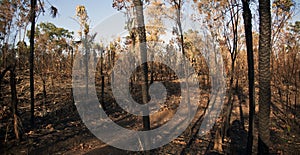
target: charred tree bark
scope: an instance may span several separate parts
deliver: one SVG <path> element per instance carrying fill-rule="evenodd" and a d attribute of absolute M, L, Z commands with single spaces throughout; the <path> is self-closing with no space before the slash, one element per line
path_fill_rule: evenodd
<path fill-rule="evenodd" d="M 36 10 L 35 12 L 37 0 L 31 0 L 31 10 L 30 15 L 31 13 L 31 23 L 30 40 L 30 54 L 29 58 L 30 70 L 30 97 L 31 113 L 31 117 L 30 124 L 31 122 L 31 127 L 34 128 L 34 40 L 35 28 Z"/>
<path fill-rule="evenodd" d="M 249 124 L 248 128 L 247 147 L 247 154 L 250 155 L 252 154 L 253 140 L 253 135 L 254 119 L 255 109 L 254 90 L 254 77 L 255 77 L 254 73 L 254 69 L 253 50 L 253 46 L 252 27 L 252 16 L 251 11 L 249 5 L 250 0 L 242 0 L 243 8 L 243 12 L 244 26 L 246 39 L 247 55 L 248 69 L 248 73 L 249 101 Z"/>
<path fill-rule="evenodd" d="M 21 140 L 22 138 L 22 123 L 21 123 L 19 115 L 17 109 L 18 101 L 17 97 L 16 80 L 15 70 L 15 66 L 10 69 L 10 78 L 11 96 L 12 110 L 13 116 L 13 120 L 14 132 L 17 140 Z"/>
<path fill-rule="evenodd" d="M 142 62 L 147 62 L 142 64 L 142 70 L 141 68 L 142 76 L 142 98 L 143 104 L 147 104 L 148 102 L 148 74 L 147 55 L 146 35 L 144 20 L 143 7 L 143 2 L 140 0 L 134 0 L 133 3 L 135 8 L 137 20 L 137 32 L 139 43 L 139 50 Z M 143 116 L 143 124 L 144 130 L 150 130 L 150 117 L 148 116 Z M 145 137 L 146 145 L 144 146 L 148 147 L 147 144 L 149 140 L 148 137 Z M 146 149 L 148 148 L 143 148 Z"/>
<path fill-rule="evenodd" d="M 105 51 L 101 50 L 100 53 L 101 54 L 100 59 L 101 59 L 100 62 L 100 66 L 101 80 L 101 105 L 104 111 L 106 110 L 106 108 L 104 104 L 104 94 L 105 80 L 104 82 L 105 78 L 104 80 L 103 67 L 103 52 Z"/>
<path fill-rule="evenodd" d="M 239 16 L 238 18 L 239 13 L 239 9 L 235 10 L 234 7 L 235 7 L 234 4 L 230 4 L 232 5 L 230 11 L 230 21 L 232 28 L 233 35 L 232 44 L 232 48 L 230 44 L 228 46 L 228 50 L 230 51 L 231 65 L 231 74 L 229 88 L 228 100 L 228 104 L 226 108 L 225 113 L 224 120 L 225 120 L 223 128 L 223 132 L 222 139 L 224 143 L 224 138 L 227 137 L 227 131 L 230 125 L 231 114 L 232 112 L 234 100 L 234 90 L 233 85 L 235 76 L 235 64 L 238 52 L 238 32 Z M 226 39 L 229 41 L 229 38 Z"/>

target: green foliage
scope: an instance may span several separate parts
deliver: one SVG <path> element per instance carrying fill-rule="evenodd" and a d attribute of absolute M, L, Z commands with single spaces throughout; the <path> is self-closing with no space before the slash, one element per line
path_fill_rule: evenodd
<path fill-rule="evenodd" d="M 36 36 L 44 35 L 44 34 L 48 35 L 49 39 L 52 40 L 66 38 L 72 38 L 74 33 L 68 30 L 63 28 L 57 27 L 52 23 L 48 23 L 50 22 L 46 23 L 41 23 L 37 25 L 36 30 L 35 36 L 38 37 Z M 30 32 L 28 30 L 27 35 L 29 38 Z"/>
<path fill-rule="evenodd" d="M 40 46 L 37 46 L 36 50 L 41 51 L 53 51 L 59 54 L 60 55 L 64 49 L 66 49 L 68 46 L 68 40 L 72 40 L 73 39 L 73 35 L 74 33 L 66 29 L 58 27 L 52 23 L 46 22 L 48 23 L 41 23 L 36 26 L 35 35 L 35 43 L 39 45 Z M 27 36 L 29 39 L 30 35 L 30 31 L 27 31 Z"/>

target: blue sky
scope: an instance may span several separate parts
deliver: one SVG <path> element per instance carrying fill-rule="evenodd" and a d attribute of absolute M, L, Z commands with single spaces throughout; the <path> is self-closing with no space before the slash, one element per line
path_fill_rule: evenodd
<path fill-rule="evenodd" d="M 39 18 L 39 21 L 48 21 L 56 24 L 57 26 L 75 30 L 79 29 L 79 25 L 73 20 L 70 18 L 75 16 L 75 12 L 76 6 L 80 5 L 84 5 L 86 8 L 91 21 L 91 26 L 94 27 L 94 26 L 110 16 L 119 12 L 116 9 L 112 8 L 112 0 L 51 0 L 45 1 L 45 2 L 48 7 L 47 9 L 46 7 L 46 12 L 43 16 L 42 14 Z M 49 3 L 47 2 L 49 2 L 53 5 L 58 8 L 59 12 L 59 16 L 55 18 L 54 19 L 50 17 L 48 8 L 49 8 Z M 297 16 L 294 18 L 300 20 L 300 11 L 298 7 L 297 13 L 298 12 Z M 300 0 L 295 0 L 299 7 Z"/>
<path fill-rule="evenodd" d="M 45 9 L 46 9 L 46 13 L 44 15 L 40 15 L 38 21 L 39 22 L 45 22 L 47 21 L 53 23 L 59 27 L 62 27 L 73 31 L 76 33 L 79 29 L 80 28 L 79 24 L 75 22 L 71 17 L 75 17 L 75 12 L 76 6 L 80 5 L 84 5 L 86 7 L 90 21 L 90 26 L 93 27 L 108 17 L 114 14 L 118 13 L 118 11 L 112 8 L 112 0 L 105 0 L 101 1 L 97 0 L 48 0 L 52 5 L 58 8 L 59 15 L 55 19 L 50 17 L 48 7 L 49 9 L 49 4 L 46 0 L 45 2 L 47 6 Z"/>
<path fill-rule="evenodd" d="M 116 34 L 114 37 L 118 34 L 123 33 L 124 29 L 125 20 L 123 17 L 122 13 L 118 12 L 116 9 L 112 8 L 112 0 L 51 0 L 45 1 L 47 7 L 45 8 L 47 13 L 39 16 L 38 22 L 49 22 L 53 23 L 59 27 L 62 27 L 72 31 L 77 35 L 77 33 L 80 27 L 78 23 L 71 18 L 75 16 L 75 12 L 76 6 L 80 5 L 84 5 L 86 7 L 90 20 L 91 32 L 97 32 L 99 37 L 100 33 L 103 38 L 112 37 L 111 34 Z M 59 14 L 57 18 L 53 18 L 49 15 L 49 1 L 53 5 L 58 8 Z M 297 10 L 298 14 L 294 18 L 294 20 L 300 20 L 300 13 L 299 6 L 300 0 L 294 0 L 298 3 Z"/>

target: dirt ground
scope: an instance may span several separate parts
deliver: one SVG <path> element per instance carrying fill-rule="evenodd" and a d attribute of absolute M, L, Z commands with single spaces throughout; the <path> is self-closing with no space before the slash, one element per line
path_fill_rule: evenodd
<path fill-rule="evenodd" d="M 60 96 L 56 96 L 54 100 L 49 101 L 44 104 L 41 103 L 36 105 L 36 127 L 33 131 L 29 127 L 29 105 L 20 103 L 19 107 L 24 129 L 24 135 L 22 141 L 16 141 L 13 131 L 8 104 L 2 104 L 0 109 L 1 113 L 0 118 L 0 154 L 86 154 L 90 155 L 97 154 L 144 154 L 147 152 L 132 152 L 119 149 L 108 145 L 102 142 L 98 139 L 89 131 L 81 120 L 75 105 L 69 96 L 71 96 L 71 90 L 66 87 L 59 90 L 67 93 Z M 215 134 L 215 129 L 213 128 L 210 133 L 200 137 L 197 133 L 199 131 L 208 97 L 202 97 L 200 105 L 195 117 L 192 122 L 184 132 L 177 138 L 165 146 L 152 150 L 150 154 L 214 154 L 213 145 L 213 138 Z M 288 122 L 289 126 L 284 120 L 284 113 L 276 108 L 278 108 L 276 104 L 272 105 L 271 126 L 271 139 L 273 144 L 271 148 L 272 153 L 283 154 L 298 154 L 300 150 L 300 138 L 299 122 Z M 141 117 L 131 115 L 123 111 L 116 103 L 112 96 L 111 90 L 107 87 L 104 94 L 105 100 L 106 111 L 110 118 L 120 125 L 127 128 L 137 130 L 142 130 L 142 121 Z M 150 117 L 152 128 L 159 127 L 168 121 L 174 114 L 179 103 L 180 97 L 176 83 L 169 82 L 164 84 L 168 87 L 168 96 L 165 105 L 161 108 L 159 112 Z M 234 102 L 233 114 L 231 120 L 241 120 L 240 113 L 242 109 L 243 112 L 243 120 L 246 130 L 248 126 L 248 111 L 247 98 L 241 99 L 236 96 Z M 224 152 L 229 152 L 230 138 L 223 145 Z M 257 135 L 257 117 L 255 120 L 255 135 Z M 203 96 L 208 96 L 208 91 L 203 91 Z M 299 111 L 297 111 L 295 117 L 299 118 Z M 253 146 L 254 154 L 256 151 L 256 145 Z M 255 137 L 254 144 L 257 144 L 257 137 Z"/>

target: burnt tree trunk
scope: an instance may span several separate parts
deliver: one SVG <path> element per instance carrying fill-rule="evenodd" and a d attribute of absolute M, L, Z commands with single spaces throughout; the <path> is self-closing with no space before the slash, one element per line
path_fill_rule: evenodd
<path fill-rule="evenodd" d="M 31 0 L 31 9 L 30 13 L 31 17 L 31 23 L 30 40 L 30 54 L 29 58 L 30 70 L 30 97 L 31 113 L 31 117 L 30 124 L 31 122 L 31 127 L 34 128 L 34 41 L 35 27 L 36 11 L 35 11 L 37 0 Z"/>
<path fill-rule="evenodd" d="M 17 140 L 21 140 L 22 138 L 22 134 L 21 136 L 22 130 L 22 123 L 21 123 L 19 115 L 17 109 L 18 101 L 17 97 L 16 80 L 15 70 L 15 66 L 10 69 L 10 78 L 11 96 L 12 110 L 13 116 L 13 120 L 14 132 Z"/>
<path fill-rule="evenodd" d="M 148 102 L 148 74 L 147 55 L 146 35 L 144 19 L 143 6 L 143 2 L 140 0 L 134 0 L 133 3 L 136 11 L 137 23 L 137 32 L 139 43 L 139 50 L 141 58 L 141 62 L 146 62 L 142 64 L 142 70 L 141 68 L 142 76 L 141 75 L 142 83 L 142 98 L 143 104 L 147 104 Z M 143 116 L 143 124 L 144 130 L 150 130 L 150 119 L 149 115 L 147 116 Z M 145 142 L 144 146 L 145 146 L 144 150 L 148 150 L 149 144 L 149 137 L 145 137 Z M 145 152 L 148 154 L 151 152 Z"/>
<path fill-rule="evenodd" d="M 250 0 L 242 0 L 243 7 L 243 11 L 244 25 L 246 39 L 247 55 L 248 69 L 248 73 L 249 101 L 249 124 L 248 128 L 247 147 L 247 154 L 250 155 L 252 154 L 253 140 L 253 135 L 254 119 L 255 109 L 254 90 L 254 77 L 255 77 L 254 73 L 254 69 L 253 50 L 253 46 L 252 27 L 252 16 L 251 11 L 249 5 Z"/>

